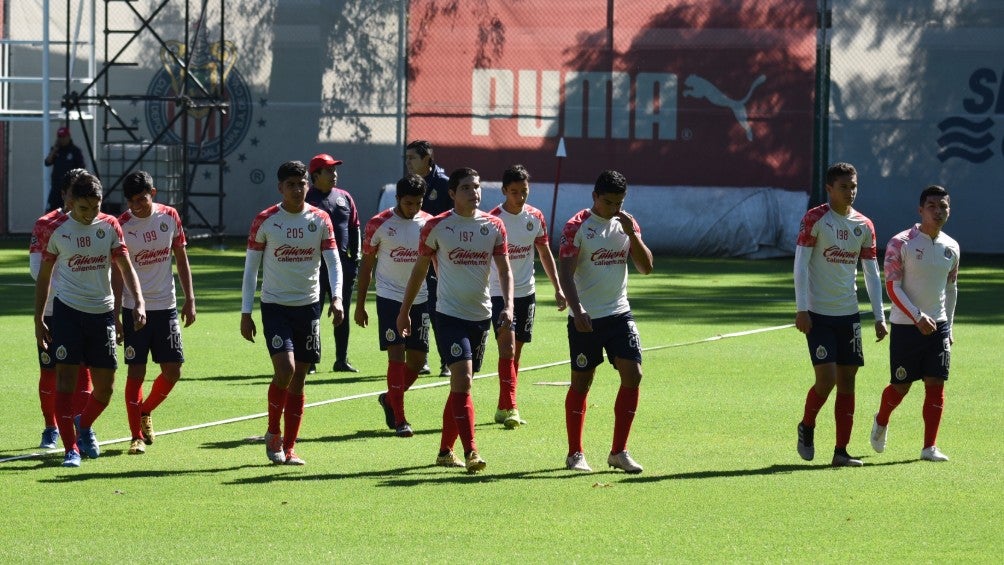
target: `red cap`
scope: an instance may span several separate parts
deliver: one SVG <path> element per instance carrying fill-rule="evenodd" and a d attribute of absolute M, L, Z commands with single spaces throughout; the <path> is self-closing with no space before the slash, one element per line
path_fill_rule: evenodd
<path fill-rule="evenodd" d="M 70 135 L 70 131 L 68 127 L 60 127 L 57 131 L 56 133 L 57 137 L 69 137 Z"/>
<path fill-rule="evenodd" d="M 308 171 L 312 174 L 318 170 L 323 168 L 327 168 L 339 165 L 344 161 L 338 160 L 327 154 L 318 154 L 311 159 L 308 166 Z"/>

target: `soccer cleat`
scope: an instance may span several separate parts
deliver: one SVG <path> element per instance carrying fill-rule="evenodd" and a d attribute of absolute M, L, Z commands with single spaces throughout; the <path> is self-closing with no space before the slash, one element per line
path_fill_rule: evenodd
<path fill-rule="evenodd" d="M 643 467 L 633 460 L 628 451 L 626 450 L 619 453 L 609 455 L 607 463 L 611 467 L 621 469 L 630 474 L 637 474 L 643 472 Z"/>
<path fill-rule="evenodd" d="M 265 450 L 267 458 L 274 464 L 280 464 L 285 463 L 285 455 L 283 451 L 282 438 L 280 434 L 266 433 L 264 437 L 265 441 Z"/>
<path fill-rule="evenodd" d="M 58 427 L 46 427 L 42 433 L 39 448 L 46 449 L 51 449 L 56 448 L 59 437 Z"/>
<path fill-rule="evenodd" d="M 431 373 L 431 369 L 427 362 L 425 363 L 418 373 L 420 375 L 430 375 Z"/>
<path fill-rule="evenodd" d="M 333 364 L 332 369 L 333 372 L 344 372 L 357 373 L 358 369 L 353 366 L 346 360 L 337 361 Z"/>
<path fill-rule="evenodd" d="M 63 461 L 61 465 L 64 467 L 80 467 L 81 463 L 81 456 L 79 452 L 75 449 L 71 449 L 65 453 Z"/>
<path fill-rule="evenodd" d="M 948 461 L 950 458 L 940 451 L 937 446 L 931 446 L 923 449 L 921 452 L 920 458 L 927 461 L 938 462 Z"/>
<path fill-rule="evenodd" d="M 466 469 L 468 473 L 478 473 L 486 467 L 487 463 L 475 450 L 466 456 Z"/>
<path fill-rule="evenodd" d="M 877 421 L 877 413 L 873 420 L 873 424 L 870 437 L 870 442 L 875 452 L 882 453 L 886 447 L 887 437 L 887 426 L 880 426 Z"/>
<path fill-rule="evenodd" d="M 514 409 L 498 409 L 495 414 L 495 422 L 502 424 L 508 429 L 513 429 L 517 428 L 521 425 L 525 425 L 528 423 L 521 418 L 518 409 L 512 408 Z"/>
<path fill-rule="evenodd" d="M 377 400 L 380 405 L 383 409 L 385 416 L 385 423 L 388 428 L 393 430 L 396 429 L 396 419 L 392 408 L 387 401 L 387 393 L 385 392 L 378 395 Z"/>
<path fill-rule="evenodd" d="M 849 455 L 845 449 L 835 449 L 831 465 L 833 467 L 859 467 L 863 466 L 863 461 L 856 457 Z"/>
<path fill-rule="evenodd" d="M 316 365 L 312 362 L 308 368 L 307 373 L 308 374 L 316 374 Z"/>
<path fill-rule="evenodd" d="M 809 427 L 800 422 L 797 428 L 798 441 L 797 442 L 797 449 L 798 453 L 803 460 L 810 461 L 814 460 L 814 427 Z"/>
<path fill-rule="evenodd" d="M 286 451 L 284 456 L 285 458 L 285 464 L 288 465 L 302 466 L 307 463 L 295 453 L 291 448 L 290 450 Z"/>
<path fill-rule="evenodd" d="M 439 376 L 442 377 L 449 377 L 451 376 L 451 372 L 448 366 L 444 364 L 440 366 L 442 367 L 441 368 Z"/>
<path fill-rule="evenodd" d="M 409 423 L 405 422 L 397 427 L 395 433 L 396 436 L 405 438 L 412 437 L 414 433 Z"/>
<path fill-rule="evenodd" d="M 459 459 L 453 451 L 449 451 L 444 454 L 438 455 L 436 461 L 436 466 L 449 467 L 463 467 L 465 466 L 464 462 Z"/>
<path fill-rule="evenodd" d="M 566 468 L 569 470 L 581 472 L 591 472 L 592 470 L 588 464 L 582 452 L 576 452 L 566 458 Z"/>
<path fill-rule="evenodd" d="M 152 414 L 141 414 L 140 419 L 140 424 L 144 442 L 147 446 L 153 444 L 155 435 L 152 425 Z"/>
<path fill-rule="evenodd" d="M 131 440 L 131 441 L 128 453 L 133 455 L 138 454 L 145 454 L 145 448 L 146 442 L 141 438 L 135 438 Z"/>
<path fill-rule="evenodd" d="M 100 453 L 100 449 L 96 435 L 92 428 L 84 428 L 80 426 L 80 414 L 73 419 L 78 430 L 77 444 L 81 451 L 89 457 L 93 459 L 99 457 Z"/>

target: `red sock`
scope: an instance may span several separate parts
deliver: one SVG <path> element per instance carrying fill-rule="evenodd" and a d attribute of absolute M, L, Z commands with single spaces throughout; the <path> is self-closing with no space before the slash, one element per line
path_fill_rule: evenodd
<path fill-rule="evenodd" d="M 56 375 L 54 369 L 41 369 L 39 383 L 38 387 L 41 410 L 43 417 L 45 427 L 56 427 Z"/>
<path fill-rule="evenodd" d="M 945 401 L 944 390 L 944 385 L 939 383 L 934 385 L 925 384 L 925 396 L 922 413 L 925 426 L 924 437 L 924 449 L 936 445 L 936 441 L 939 429 Z"/>
<path fill-rule="evenodd" d="M 452 451 L 455 443 L 459 435 L 457 424 L 453 416 L 452 403 L 452 394 L 448 396 L 444 407 L 443 418 L 443 424 L 441 436 L 441 441 L 440 452 Z"/>
<path fill-rule="evenodd" d="M 279 388 L 273 381 L 269 386 L 267 398 L 268 402 L 267 432 L 271 434 L 281 434 L 280 419 L 287 400 L 287 389 Z"/>
<path fill-rule="evenodd" d="M 107 407 L 108 405 L 95 398 L 92 394 L 81 415 L 80 422 L 81 428 L 91 428 L 96 420 Z"/>
<path fill-rule="evenodd" d="M 305 395 L 301 394 L 300 395 L 288 394 L 286 399 L 284 417 L 285 434 L 283 438 L 283 446 L 285 451 L 288 452 L 292 450 L 298 437 L 299 432 L 302 422 L 305 403 Z"/>
<path fill-rule="evenodd" d="M 498 360 L 499 392 L 498 409 L 503 410 L 508 410 L 516 407 L 516 373 L 513 359 L 505 359 L 501 358 Z"/>
<path fill-rule="evenodd" d="M 639 398 L 639 387 L 627 388 L 621 385 L 614 404 L 615 419 L 613 439 L 611 453 L 619 453 L 626 450 L 627 442 L 637 407 Z"/>
<path fill-rule="evenodd" d="M 837 392 L 834 409 L 836 433 L 836 443 L 835 447 L 839 449 L 846 449 L 850 439 L 853 426 L 853 418 L 855 407 L 855 398 L 854 394 L 845 394 Z"/>
<path fill-rule="evenodd" d="M 905 396 L 900 394 L 892 385 L 887 385 L 883 391 L 881 397 L 879 410 L 876 416 L 877 423 L 881 426 L 887 426 L 892 412 L 901 403 Z"/>
<path fill-rule="evenodd" d="M 474 437 L 474 409 L 472 397 L 470 393 L 457 392 L 451 392 L 449 396 L 449 401 L 453 418 L 455 420 L 460 439 L 464 449 L 465 456 L 472 451 L 476 451 L 477 449 Z"/>
<path fill-rule="evenodd" d="M 405 364 L 404 375 L 404 389 L 405 391 L 409 390 L 419 377 L 418 371 L 413 370 L 406 365 Z"/>
<path fill-rule="evenodd" d="M 826 397 L 820 397 L 813 387 L 810 387 L 806 397 L 802 424 L 808 427 L 814 427 L 816 423 L 816 417 L 818 413 L 827 400 Z"/>
<path fill-rule="evenodd" d="M 568 438 L 569 451 L 568 456 L 576 452 L 583 452 L 582 442 L 587 404 L 587 393 L 581 393 L 576 391 L 570 387 L 566 395 L 565 404 L 567 439 Z"/>
<path fill-rule="evenodd" d="M 161 373 L 154 381 L 149 394 L 142 405 L 141 410 L 142 414 L 150 414 L 166 399 L 176 383 L 171 381 Z"/>
<path fill-rule="evenodd" d="M 78 415 L 82 414 L 91 397 L 92 386 L 89 368 L 84 365 L 78 366 L 77 388 L 73 400 L 72 411 L 74 415 Z"/>
<path fill-rule="evenodd" d="M 396 361 L 389 361 L 388 365 L 387 378 L 388 393 L 386 398 L 392 408 L 395 418 L 395 425 L 399 426 L 405 422 L 404 403 L 405 377 L 405 370 L 406 366 L 404 362 Z"/>
<path fill-rule="evenodd" d="M 143 438 L 141 430 L 140 421 L 141 406 L 143 403 L 143 381 L 136 378 L 127 378 L 125 386 L 125 399 L 128 424 L 133 438 Z"/>
<path fill-rule="evenodd" d="M 60 437 L 65 450 L 69 451 L 76 448 L 76 433 L 73 421 L 73 393 L 66 393 L 57 391 L 55 395 L 55 409 L 57 417 L 56 422 L 60 433 Z"/>

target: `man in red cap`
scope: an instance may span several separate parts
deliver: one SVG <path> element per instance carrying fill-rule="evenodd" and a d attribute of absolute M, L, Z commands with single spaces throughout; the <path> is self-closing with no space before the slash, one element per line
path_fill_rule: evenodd
<path fill-rule="evenodd" d="M 318 154 L 311 159 L 308 166 L 311 186 L 306 196 L 306 202 L 327 212 L 331 219 L 341 262 L 342 277 L 342 304 L 350 304 L 360 256 L 360 223 L 354 201 L 349 192 L 336 187 L 338 176 L 336 167 L 344 162 L 326 154 Z M 332 370 L 336 372 L 358 372 L 347 360 L 350 323 L 342 323 L 334 328 L 336 358 Z M 321 300 L 326 295 L 331 297 L 331 290 L 322 276 Z M 315 367 L 311 366 L 310 373 L 315 372 Z M 322 264 L 322 272 L 328 267 Z"/>
<path fill-rule="evenodd" d="M 47 198 L 46 212 L 62 208 L 63 204 L 61 185 L 64 175 L 71 170 L 84 168 L 84 159 L 81 151 L 72 141 L 69 128 L 65 126 L 57 129 L 57 141 L 44 161 L 45 165 L 52 167 L 50 189 Z"/>

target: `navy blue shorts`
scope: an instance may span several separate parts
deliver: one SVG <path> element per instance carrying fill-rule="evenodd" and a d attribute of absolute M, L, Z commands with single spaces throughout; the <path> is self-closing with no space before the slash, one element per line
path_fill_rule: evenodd
<path fill-rule="evenodd" d="M 856 313 L 852 315 L 842 316 L 827 316 L 808 311 L 813 325 L 807 337 L 807 342 L 811 360 L 814 366 L 829 363 L 848 366 L 864 366 L 861 332 L 860 315 Z"/>
<path fill-rule="evenodd" d="M 46 369 L 51 370 L 55 368 L 55 360 L 53 356 L 49 354 L 49 352 L 36 344 L 40 369 Z M 45 324 L 49 329 L 51 335 L 53 324 L 53 320 L 51 315 L 43 317 Z"/>
<path fill-rule="evenodd" d="M 892 324 L 890 334 L 890 384 L 900 384 L 920 380 L 926 377 L 934 377 L 947 380 L 949 375 L 951 350 L 950 335 L 947 322 L 939 322 L 931 335 L 924 336 L 916 326 L 903 324 Z"/>
<path fill-rule="evenodd" d="M 480 371 L 484 356 L 491 320 L 469 321 L 439 313 L 439 326 L 436 338 L 442 345 L 443 353 L 447 354 L 442 361 L 449 365 L 459 361 L 468 360 L 472 361 L 473 373 Z"/>
<path fill-rule="evenodd" d="M 55 299 L 50 334 L 53 341 L 49 348 L 50 356 L 54 357 L 57 364 L 77 365 L 83 362 L 92 368 L 117 369 L 117 342 L 113 311 L 97 314 L 81 312 Z"/>
<path fill-rule="evenodd" d="M 425 353 L 429 352 L 429 334 L 431 321 L 426 302 L 419 304 L 413 304 L 409 312 L 410 316 L 412 332 L 407 338 L 401 338 L 397 331 L 396 322 L 402 303 L 391 299 L 377 296 L 376 301 L 379 335 L 379 345 L 381 351 L 386 351 L 390 346 L 403 344 L 407 350 L 420 351 Z"/>
<path fill-rule="evenodd" d="M 127 365 L 143 365 L 147 363 L 148 354 L 150 354 L 154 363 L 184 363 L 182 338 L 176 309 L 146 311 L 147 323 L 138 333 L 134 328 L 132 321 L 133 309 L 123 308 L 122 313 L 125 353 L 125 361 Z"/>
<path fill-rule="evenodd" d="M 575 329 L 573 317 L 569 317 L 567 323 L 571 365 L 574 371 L 589 371 L 602 364 L 604 349 L 611 364 L 618 358 L 642 364 L 642 356 L 640 336 L 631 311 L 626 313 L 591 319 L 592 332 L 580 332 Z"/>
<path fill-rule="evenodd" d="M 523 343 L 527 343 L 531 342 L 535 313 L 535 293 L 525 297 L 515 298 L 513 302 L 513 326 L 516 340 Z M 491 296 L 492 310 L 492 316 L 491 320 L 495 336 L 498 337 L 498 318 L 502 311 L 504 303 L 501 296 Z"/>
<path fill-rule="evenodd" d="M 305 363 L 316 363 L 320 361 L 321 347 L 319 324 L 321 309 L 320 302 L 303 306 L 287 306 L 271 303 L 261 303 L 261 310 L 263 333 L 270 356 L 283 352 L 293 352 L 294 361 Z"/>

